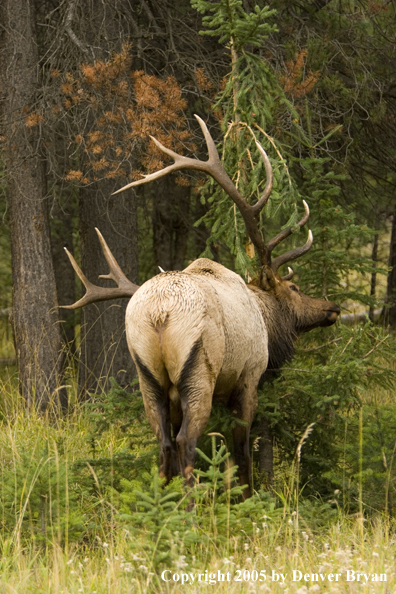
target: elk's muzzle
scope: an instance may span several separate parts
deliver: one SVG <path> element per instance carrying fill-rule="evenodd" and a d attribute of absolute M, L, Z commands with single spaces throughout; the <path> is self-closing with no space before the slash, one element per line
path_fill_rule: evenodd
<path fill-rule="evenodd" d="M 337 320 L 340 313 L 340 307 L 337 305 L 333 303 L 329 303 L 329 306 L 326 311 L 326 318 L 325 322 L 322 326 L 329 326 L 335 323 Z"/>

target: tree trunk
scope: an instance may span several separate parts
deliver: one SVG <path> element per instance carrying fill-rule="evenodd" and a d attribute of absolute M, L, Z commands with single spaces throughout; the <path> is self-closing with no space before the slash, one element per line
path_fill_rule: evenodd
<path fill-rule="evenodd" d="M 40 155 L 40 130 L 39 115 L 35 110 L 37 91 L 38 54 L 35 30 L 35 6 L 33 0 L 1 0 L 0 7 L 2 62 L 1 66 L 4 94 L 4 131 L 6 138 L 6 157 L 11 237 L 13 293 L 13 309 L 12 317 L 15 345 L 19 368 L 20 387 L 28 405 L 45 411 L 53 398 L 63 405 L 67 404 L 64 390 L 59 391 L 62 366 L 61 341 L 57 304 L 54 272 L 52 262 L 49 231 L 46 192 L 44 162 Z"/>
<path fill-rule="evenodd" d="M 171 176 L 162 179 L 154 185 L 151 191 L 154 192 L 153 205 L 153 242 L 155 263 L 166 271 L 173 270 L 183 270 L 185 263 L 189 226 L 190 192 L 190 187 L 180 186 L 175 183 L 175 177 Z"/>
<path fill-rule="evenodd" d="M 376 285 L 377 277 L 375 269 L 377 268 L 378 262 L 378 247 L 379 237 L 378 232 L 374 237 L 372 249 L 372 263 L 373 271 L 371 274 L 370 292 L 370 296 L 374 298 L 376 294 Z M 375 311 L 373 306 L 370 306 L 369 311 L 369 318 L 371 322 L 374 322 L 374 313 Z"/>
<path fill-rule="evenodd" d="M 98 285 L 98 275 L 108 273 L 108 266 L 105 260 L 94 228 L 98 227 L 123 271 L 131 281 L 138 283 L 138 252 L 136 202 L 135 194 L 131 191 L 118 196 L 110 196 L 113 191 L 123 185 L 120 181 L 116 185 L 104 180 L 80 190 L 80 216 L 81 266 L 88 279 Z M 126 388 L 135 376 L 135 370 L 127 347 L 125 335 L 125 312 L 128 302 L 125 298 L 112 301 L 89 305 L 83 308 L 81 316 L 81 348 L 79 367 L 79 389 L 82 399 L 89 393 L 99 393 L 110 388 L 109 378 L 114 377 L 119 385 Z M 111 281 L 99 280 L 101 286 L 115 286 Z"/>
<path fill-rule="evenodd" d="M 385 320 L 392 328 L 396 328 L 396 204 L 395 206 L 392 224 L 389 258 L 389 265 L 390 269 L 387 280 L 387 299 L 386 297 L 387 306 L 385 309 Z"/>
<path fill-rule="evenodd" d="M 260 437 L 259 446 L 259 470 L 263 475 L 265 483 L 265 486 L 268 490 L 272 487 L 274 470 L 273 472 L 273 440 L 272 431 L 268 421 L 264 416 L 259 423 L 259 433 Z"/>
<path fill-rule="evenodd" d="M 68 196 L 66 191 L 66 201 L 62 205 L 58 200 L 51 210 L 51 218 L 50 222 L 51 232 L 51 242 L 58 301 L 60 305 L 66 305 L 71 304 L 76 301 L 75 294 L 75 273 L 64 250 L 65 246 L 73 255 L 73 223 L 72 219 L 73 215 L 72 197 Z M 70 354 L 75 352 L 75 320 L 76 316 L 74 310 L 61 309 L 60 313 L 61 329 L 63 338 L 67 346 L 67 350 Z"/>

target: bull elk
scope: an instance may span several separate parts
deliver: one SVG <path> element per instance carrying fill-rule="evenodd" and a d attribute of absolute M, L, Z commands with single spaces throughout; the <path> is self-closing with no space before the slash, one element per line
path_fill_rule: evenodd
<path fill-rule="evenodd" d="M 256 280 L 246 285 L 240 276 L 217 263 L 205 258 L 198 259 L 182 271 L 162 272 L 139 287 L 129 281 L 122 272 L 98 230 L 98 236 L 111 271 L 103 277 L 117 282 L 117 288 L 97 287 L 88 281 L 70 254 L 71 263 L 87 290 L 85 296 L 68 308 L 76 308 L 95 301 L 132 296 L 126 311 L 126 332 L 129 349 L 136 366 L 145 408 L 151 426 L 160 444 L 160 473 L 168 481 L 180 471 L 188 485 L 192 483 L 196 444 L 209 419 L 213 399 L 223 402 L 242 423 L 236 423 L 233 432 L 234 456 L 241 485 L 245 485 L 244 498 L 250 496 L 250 474 L 249 433 L 257 406 L 257 386 L 266 369 L 279 368 L 292 357 L 294 343 L 297 336 L 316 327 L 333 325 L 341 309 L 332 302 L 306 296 L 291 280 L 292 270 L 282 278 L 277 271 L 280 266 L 307 253 L 314 241 L 310 230 L 305 245 L 272 258 L 272 253 L 275 247 L 292 233 L 292 228 L 286 228 L 265 244 L 259 229 L 258 218 L 272 191 L 272 168 L 264 149 L 256 142 L 265 166 L 267 178 L 264 192 L 256 204 L 251 205 L 243 198 L 222 166 L 215 144 L 203 120 L 196 116 L 206 140 L 209 157 L 207 161 L 195 160 L 178 154 L 152 139 L 160 150 L 174 160 L 173 164 L 121 188 L 118 192 L 158 179 L 170 172 L 187 168 L 205 172 L 214 178 L 233 200 L 240 212 L 261 263 L 261 270 Z M 305 214 L 298 224 L 301 228 L 309 218 L 308 205 L 304 202 Z"/>

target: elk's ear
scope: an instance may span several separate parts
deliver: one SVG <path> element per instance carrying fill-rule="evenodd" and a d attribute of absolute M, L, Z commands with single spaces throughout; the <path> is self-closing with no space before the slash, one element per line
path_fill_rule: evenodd
<path fill-rule="evenodd" d="M 268 291 L 274 290 L 279 282 L 277 279 L 275 274 L 269 266 L 263 266 L 260 276 L 260 286 L 263 290 Z"/>

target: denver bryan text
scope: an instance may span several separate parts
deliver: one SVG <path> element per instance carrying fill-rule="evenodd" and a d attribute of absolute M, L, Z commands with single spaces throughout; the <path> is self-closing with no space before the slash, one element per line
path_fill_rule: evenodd
<path fill-rule="evenodd" d="M 300 581 L 307 582 L 325 582 L 323 581 L 337 582 L 343 579 L 349 582 L 353 581 L 366 583 L 371 582 L 383 582 L 387 581 L 387 577 L 385 573 L 381 574 L 373 573 L 364 573 L 349 569 L 344 574 L 340 573 L 304 573 L 299 570 L 293 570 L 292 575 L 292 580 L 296 582 Z"/>

